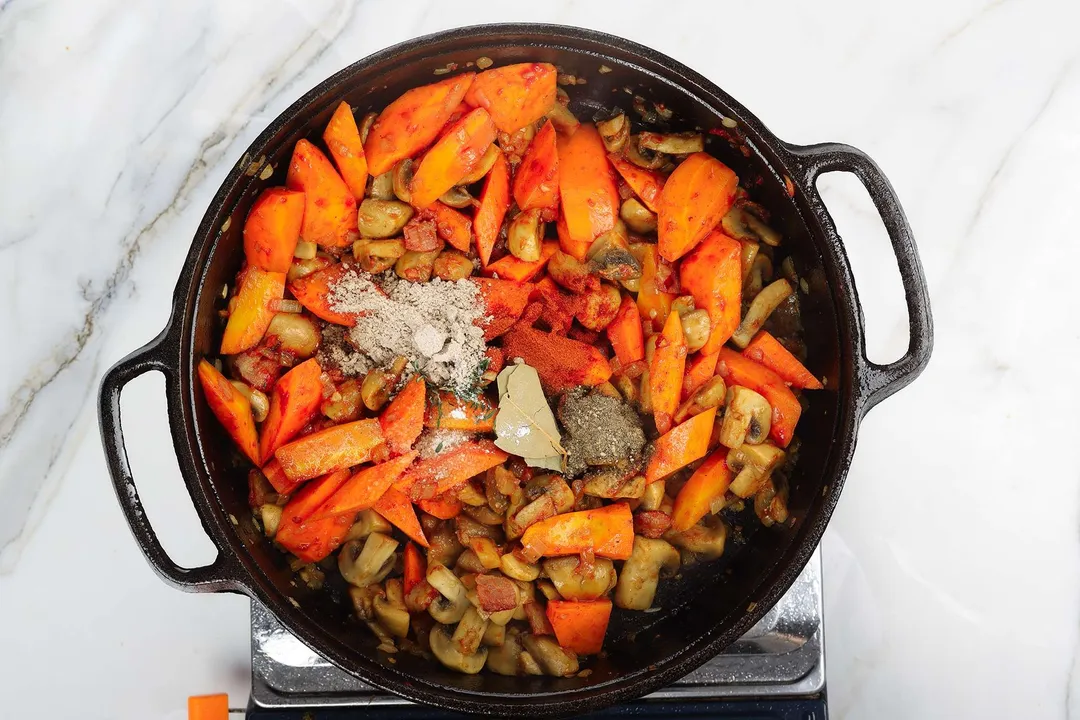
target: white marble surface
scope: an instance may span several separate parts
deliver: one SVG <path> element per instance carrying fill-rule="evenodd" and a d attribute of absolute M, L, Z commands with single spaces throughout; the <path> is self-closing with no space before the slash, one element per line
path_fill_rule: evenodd
<path fill-rule="evenodd" d="M 239 597 L 183 595 L 158 582 L 132 542 L 107 481 L 92 402 L 102 370 L 156 333 L 166 320 L 173 283 L 203 210 L 230 166 L 271 118 L 322 78 L 377 49 L 422 33 L 481 21 L 528 20 L 584 25 L 629 37 L 668 53 L 716 80 L 789 142 L 846 141 L 871 153 L 893 179 L 916 230 L 934 301 L 938 347 L 921 380 L 868 415 L 845 492 L 824 546 L 831 710 L 835 718 L 1080 717 L 1080 512 L 1080 460 L 1069 451 L 1078 437 L 1078 299 L 1080 159 L 1080 5 L 1073 0 L 959 0 L 951 2 L 626 2 L 618 4 L 564 0 L 465 4 L 392 0 L 125 3 L 114 0 L 0 1 L 0 280 L 4 299 L 0 330 L 0 717 L 183 718 L 186 695 L 227 690 L 237 707 L 247 699 L 247 602 Z M 212 556 L 180 484 L 163 415 L 162 381 L 151 375 L 131 384 L 123 399 L 133 463 L 152 520 L 177 560 L 193 564 Z M 821 183 L 847 242 L 867 312 L 872 356 L 888 361 L 906 346 L 898 275 L 868 200 L 852 177 L 830 176 Z"/>

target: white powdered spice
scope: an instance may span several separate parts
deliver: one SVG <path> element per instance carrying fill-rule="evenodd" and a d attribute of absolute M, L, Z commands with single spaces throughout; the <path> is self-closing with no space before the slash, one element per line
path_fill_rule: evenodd
<path fill-rule="evenodd" d="M 401 280 L 391 272 L 375 278 L 359 269 L 345 274 L 331 287 L 330 304 L 333 310 L 358 315 L 357 324 L 348 331 L 348 343 L 367 355 L 375 366 L 387 366 L 396 356 L 404 356 L 409 362 L 409 368 L 419 372 L 434 385 L 464 396 L 473 391 L 486 363 L 482 326 L 488 321 L 475 284 L 467 280 L 449 282 L 436 278 L 422 284 Z"/>
<path fill-rule="evenodd" d="M 420 458 L 427 459 L 447 452 L 471 440 L 474 436 L 467 431 L 444 429 L 431 429 L 424 432 L 419 438 L 415 446 Z"/>

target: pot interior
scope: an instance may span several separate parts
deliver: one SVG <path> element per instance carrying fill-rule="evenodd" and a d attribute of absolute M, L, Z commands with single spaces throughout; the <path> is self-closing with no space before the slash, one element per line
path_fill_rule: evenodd
<path fill-rule="evenodd" d="M 699 77 L 650 50 L 583 31 L 518 26 L 453 32 L 386 51 L 348 68 L 310 92 L 272 124 L 238 165 L 207 214 L 211 231 L 195 238 L 192 254 L 198 268 L 193 286 L 177 291 L 187 297 L 184 339 L 184 416 L 202 478 L 188 480 L 194 491 L 207 493 L 217 515 L 209 519 L 250 570 L 251 587 L 280 619 L 303 639 L 345 669 L 383 687 L 444 706 L 498 713 L 508 705 L 520 705 L 518 713 L 541 714 L 556 705 L 537 705 L 537 696 L 586 702 L 563 707 L 579 711 L 636 695 L 688 672 L 744 632 L 788 588 L 818 540 L 842 480 L 854 441 L 851 356 L 851 322 L 827 231 L 814 221 L 799 187 L 792 198 L 785 189 L 782 145 L 729 97 L 712 94 Z M 591 675 L 572 678 L 509 678 L 487 673 L 470 677 L 445 670 L 440 664 L 399 652 L 393 656 L 377 653 L 375 637 L 355 617 L 340 583 L 328 582 L 329 590 L 312 592 L 291 574 L 286 557 L 255 529 L 247 502 L 246 469 L 191 381 L 194 361 L 205 355 L 215 355 L 221 332 L 221 285 L 231 283 L 242 262 L 242 229 L 249 207 L 262 188 L 283 184 L 294 143 L 303 136 L 322 147 L 321 133 L 338 102 L 345 98 L 358 114 L 379 110 L 407 89 L 439 79 L 434 71 L 455 64 L 462 69 L 484 55 L 499 65 L 522 61 L 547 61 L 586 81 L 567 88 L 577 117 L 586 122 L 617 106 L 635 118 L 631 106 L 635 95 L 673 110 L 670 130 L 721 128 L 722 117 L 737 121 L 736 143 L 711 135 L 708 150 L 736 171 L 753 198 L 768 209 L 809 292 L 799 290 L 811 371 L 827 379 L 827 390 L 814 392 L 797 430 L 802 442 L 797 468 L 790 479 L 790 524 L 764 529 L 752 515 L 730 535 L 726 553 L 720 560 L 685 568 L 678 579 L 662 582 L 655 613 L 617 612 L 608 635 L 605 658 L 587 663 Z M 273 174 L 261 177 L 268 163 Z"/>

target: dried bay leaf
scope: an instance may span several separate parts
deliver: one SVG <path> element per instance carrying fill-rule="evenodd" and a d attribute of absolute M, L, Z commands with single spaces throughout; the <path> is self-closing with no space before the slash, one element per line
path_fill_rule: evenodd
<path fill-rule="evenodd" d="M 565 466 L 566 452 L 561 444 L 561 437 L 552 412 L 542 391 L 537 370 L 526 364 L 520 363 L 508 366 L 501 371 L 496 380 L 499 393 L 499 405 L 495 420 L 496 446 L 507 452 L 524 458 L 529 466 L 562 472 Z"/>

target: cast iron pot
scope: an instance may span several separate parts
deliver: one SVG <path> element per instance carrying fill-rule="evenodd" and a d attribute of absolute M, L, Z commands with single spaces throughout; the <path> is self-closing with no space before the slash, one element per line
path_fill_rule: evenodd
<path fill-rule="evenodd" d="M 932 322 L 926 286 L 912 234 L 894 190 L 873 161 L 859 150 L 838 143 L 798 147 L 780 141 L 743 107 L 698 73 L 649 48 L 609 35 L 571 27 L 511 24 L 464 28 L 427 36 L 384 50 L 337 73 L 294 103 L 260 135 L 223 183 L 200 224 L 176 286 L 169 324 L 155 339 L 116 364 L 104 377 L 100 395 L 100 429 L 116 492 L 136 539 L 151 565 L 166 582 L 188 592 L 240 592 L 266 605 L 293 634 L 327 659 L 370 684 L 405 697 L 449 709 L 497 715 L 546 716 L 578 714 L 638 697 L 669 684 L 704 663 L 746 632 L 785 593 L 814 551 L 836 504 L 854 451 L 859 421 L 871 407 L 911 382 L 925 366 L 932 350 Z M 622 613 L 614 619 L 605 646 L 607 658 L 589 663 L 592 673 L 583 678 L 467 676 L 447 671 L 437 663 L 398 652 L 391 664 L 369 631 L 352 617 L 351 604 L 337 591 L 314 592 L 293 584 L 286 560 L 254 527 L 247 501 L 246 473 L 194 381 L 197 360 L 215 353 L 219 339 L 220 289 L 232 280 L 242 261 L 242 227 L 252 201 L 264 187 L 283 184 L 293 144 L 303 136 L 317 142 L 337 103 L 346 98 L 359 114 L 380 109 L 407 89 L 435 80 L 434 70 L 455 63 L 462 68 L 484 55 L 499 65 L 523 61 L 547 61 L 588 81 L 569 89 L 577 116 L 585 120 L 617 103 L 629 111 L 627 88 L 674 111 L 673 129 L 717 129 L 734 119 L 736 130 L 709 143 L 709 150 L 736 171 L 755 199 L 769 208 L 809 292 L 801 297 L 811 370 L 827 378 L 827 390 L 814 392 L 798 429 L 803 448 L 790 485 L 790 524 L 756 531 L 742 544 L 731 543 L 723 559 L 686 569 L 680 581 L 663 583 L 659 613 Z M 125 383 L 152 369 L 165 375 L 170 424 L 179 465 L 202 524 L 219 551 L 216 561 L 206 567 L 182 568 L 166 554 L 145 515 L 127 459 L 120 420 L 119 399 Z M 895 363 L 877 366 L 865 357 L 862 312 L 843 245 L 814 185 L 819 173 L 849 171 L 864 183 L 888 230 L 905 290 L 910 329 L 909 351 Z M 264 163 L 272 165 L 273 174 L 262 180 Z"/>

